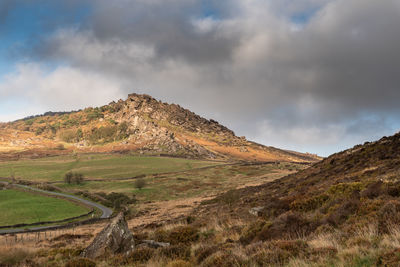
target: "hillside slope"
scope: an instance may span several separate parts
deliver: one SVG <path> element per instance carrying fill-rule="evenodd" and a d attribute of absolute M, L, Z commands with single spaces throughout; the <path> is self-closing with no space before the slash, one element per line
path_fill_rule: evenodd
<path fill-rule="evenodd" d="M 241 214 L 246 217 L 250 208 L 255 207 L 261 207 L 259 213 L 262 218 L 270 223 L 270 227 L 264 228 L 262 233 L 255 234 L 253 238 L 269 239 L 284 238 L 298 234 L 308 235 L 323 229 L 339 229 L 350 232 L 373 223 L 377 224 L 379 232 L 387 233 L 391 224 L 400 224 L 400 133 L 390 137 L 384 137 L 379 141 L 358 145 L 353 148 L 333 155 L 299 172 L 260 186 L 244 188 L 230 193 L 236 195 L 233 201 L 235 214 Z M 227 197 L 226 193 L 212 201 L 208 204 L 215 207 L 214 212 L 220 209 Z M 206 211 L 211 210 L 208 205 Z M 293 225 L 287 220 L 292 220 Z"/>
<path fill-rule="evenodd" d="M 12 151 L 22 154 L 33 153 L 37 155 L 66 153 L 72 151 L 79 152 L 109 152 L 134 151 L 140 154 L 166 155 L 210 159 L 230 160 L 312 162 L 321 159 L 314 155 L 298 153 L 264 146 L 248 141 L 243 137 L 237 137 L 232 131 L 213 120 L 207 120 L 178 105 L 164 103 L 146 95 L 130 94 L 126 101 L 120 100 L 98 108 L 88 108 L 80 111 L 56 113 L 51 112 L 17 121 L 0 125 L 0 153 L 8 153 Z"/>
<path fill-rule="evenodd" d="M 194 212 L 197 221 L 196 226 L 216 231 L 222 227 L 220 236 L 229 236 L 230 240 L 223 242 L 217 249 L 219 254 L 212 254 L 203 262 L 214 261 L 221 254 L 247 266 L 248 262 L 255 264 L 249 266 L 399 266 L 400 260 L 400 133 L 375 142 L 358 145 L 353 148 L 333 155 L 299 172 L 262 185 L 230 191 L 212 200 L 204 202 L 202 207 Z M 218 228 L 214 223 L 218 217 Z"/>

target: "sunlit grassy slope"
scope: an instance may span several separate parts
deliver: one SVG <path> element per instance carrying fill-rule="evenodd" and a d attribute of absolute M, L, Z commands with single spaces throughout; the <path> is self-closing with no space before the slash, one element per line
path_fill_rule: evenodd
<path fill-rule="evenodd" d="M 195 168 L 210 166 L 219 164 L 215 162 L 175 158 L 155 157 L 144 157 L 129 155 L 94 154 L 92 155 L 65 156 L 50 157 L 38 159 L 0 162 L 0 177 L 15 177 L 28 180 L 43 181 L 53 181 L 62 180 L 66 172 L 71 171 L 79 172 L 90 178 L 127 178 L 142 175 L 189 170 Z"/>
<path fill-rule="evenodd" d="M 150 201 L 159 201 L 213 195 L 247 185 L 256 185 L 271 181 L 304 168 L 306 166 L 289 163 L 283 163 L 281 164 L 271 164 L 255 166 L 231 165 L 220 165 L 212 168 L 200 169 L 194 169 L 178 173 L 165 174 L 161 175 L 149 175 L 142 179 L 147 183 L 141 190 L 134 187 L 135 179 L 126 180 L 100 181 L 86 181 L 79 185 L 73 184 L 67 184 L 63 182 L 54 184 L 60 188 L 68 190 L 85 190 L 92 193 L 109 193 L 114 192 L 126 194 L 130 196 L 134 194 L 136 199 L 143 202 Z"/>
<path fill-rule="evenodd" d="M 0 190 L 0 226 L 24 223 L 33 223 L 38 222 L 60 220 L 77 216 L 87 213 L 89 209 L 66 200 L 44 196 L 22 191 L 12 190 Z"/>

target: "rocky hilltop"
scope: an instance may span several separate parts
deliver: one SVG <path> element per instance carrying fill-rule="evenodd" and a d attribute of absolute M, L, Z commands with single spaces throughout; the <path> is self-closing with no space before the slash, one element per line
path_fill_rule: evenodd
<path fill-rule="evenodd" d="M 48 112 L 39 116 L 34 116 L 13 122 L 0 125 L 0 153 L 16 156 L 34 154 L 34 155 L 67 153 L 73 151 L 77 153 L 94 152 L 121 152 L 128 151 L 140 154 L 159 155 L 226 160 L 312 162 L 320 160 L 316 155 L 298 153 L 265 146 L 247 141 L 245 137 L 237 137 L 233 131 L 213 120 L 208 120 L 178 105 L 161 102 L 147 95 L 130 94 L 126 100 L 120 100 L 101 107 L 92 108 L 71 112 Z"/>

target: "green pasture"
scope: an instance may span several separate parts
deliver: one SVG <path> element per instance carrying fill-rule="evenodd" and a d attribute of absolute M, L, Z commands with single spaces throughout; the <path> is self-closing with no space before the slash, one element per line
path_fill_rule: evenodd
<path fill-rule="evenodd" d="M 0 226 L 25 223 L 26 224 L 39 222 L 60 220 L 77 216 L 84 214 L 90 211 L 90 209 L 73 203 L 67 200 L 45 196 L 23 191 L 6 189 L 8 190 L 0 190 Z"/>

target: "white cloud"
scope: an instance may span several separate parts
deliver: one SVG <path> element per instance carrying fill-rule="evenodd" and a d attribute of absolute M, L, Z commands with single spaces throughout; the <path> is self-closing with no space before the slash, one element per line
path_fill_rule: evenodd
<path fill-rule="evenodd" d="M 123 85 L 117 81 L 101 75 L 68 67 L 59 67 L 50 71 L 38 64 L 30 63 L 17 65 L 16 72 L 6 75 L 3 79 L 0 89 L 1 103 L 12 98 L 14 102 L 27 103 L 29 110 L 31 116 L 33 112 L 39 113 L 51 110 L 54 111 L 59 111 L 84 108 L 84 107 L 102 105 L 126 95 L 122 93 Z M 2 120 L 15 119 L 15 115 L 3 115 Z M 19 112 L 20 115 L 27 112 Z"/>

